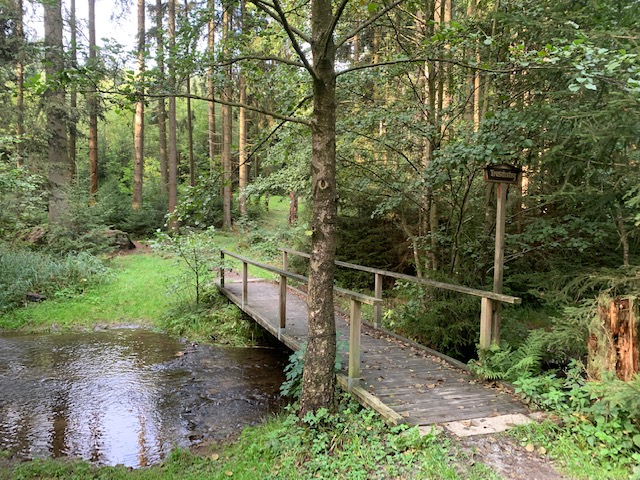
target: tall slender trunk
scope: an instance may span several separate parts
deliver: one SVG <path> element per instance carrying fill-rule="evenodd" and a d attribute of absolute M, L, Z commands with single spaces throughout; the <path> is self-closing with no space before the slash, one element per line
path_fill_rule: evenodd
<path fill-rule="evenodd" d="M 138 97 L 136 104 L 134 122 L 134 160 L 133 189 L 132 208 L 137 211 L 142 204 L 144 165 L 144 88 L 140 87 L 137 93 Z M 138 74 L 141 81 L 145 69 L 145 61 L 144 57 L 145 49 L 145 0 L 138 0 L 137 22 L 138 28 L 137 36 L 138 36 L 137 52 L 138 58 Z"/>
<path fill-rule="evenodd" d="M 312 37 L 311 46 L 314 72 L 313 85 L 312 154 L 311 162 L 312 188 L 312 201 L 310 277 L 308 288 L 308 340 L 304 367 L 300 415 L 333 406 L 335 385 L 334 366 L 336 347 L 335 314 L 333 300 L 333 285 L 335 265 L 337 213 L 336 164 L 336 82 L 335 63 L 336 49 L 333 39 L 332 25 L 333 21 L 331 0 L 313 0 L 311 17 Z"/>
<path fill-rule="evenodd" d="M 24 167 L 24 136 L 25 132 L 24 123 L 24 22 L 24 11 L 23 0 L 17 0 L 17 17 L 16 32 L 19 42 L 19 50 L 17 58 L 16 72 L 17 82 L 17 99 L 16 103 L 17 115 L 17 120 L 16 133 L 18 138 L 17 151 L 17 158 L 16 163 L 18 168 Z"/>
<path fill-rule="evenodd" d="M 55 0 L 44 3 L 44 22 L 45 70 L 47 78 L 50 83 L 45 93 L 48 141 L 48 165 L 49 199 L 48 216 L 50 224 L 60 223 L 67 206 L 66 189 L 71 180 L 69 167 L 67 129 L 67 108 L 64 89 L 57 80 L 60 73 L 64 69 L 63 46 L 63 23 L 61 5 L 61 0 Z"/>
<path fill-rule="evenodd" d="M 238 121 L 238 140 L 239 162 L 239 202 L 240 214 L 244 216 L 247 214 L 247 200 L 245 191 L 248 185 L 250 167 L 248 159 L 247 148 L 247 120 L 246 109 L 240 106 Z M 239 80 L 239 104 L 246 104 L 247 100 L 247 95 L 246 84 L 243 72 L 241 69 Z M 245 0 L 241 0 L 240 7 L 240 28 L 244 34 L 245 14 L 246 4 Z"/>
<path fill-rule="evenodd" d="M 158 143 L 161 185 L 161 191 L 165 196 L 168 192 L 168 165 L 167 142 L 167 117 L 165 99 L 162 97 L 157 100 L 158 133 L 159 137 Z M 162 0 L 156 0 L 156 7 L 155 11 L 156 17 L 156 47 L 157 51 L 156 60 L 159 79 L 160 83 L 164 85 L 165 77 L 165 69 L 164 60 L 165 50 L 164 45 L 163 16 L 163 4 Z"/>
<path fill-rule="evenodd" d="M 89 185 L 90 203 L 94 204 L 98 189 L 98 117 L 97 112 L 98 102 L 95 83 L 91 82 L 88 88 L 87 101 L 89 116 Z M 89 62 L 92 67 L 94 66 L 97 58 L 95 12 L 95 0 L 88 0 L 89 28 Z"/>
<path fill-rule="evenodd" d="M 190 187 L 195 186 L 196 180 L 196 169 L 194 157 L 193 138 L 192 108 L 190 94 L 191 96 L 191 77 L 188 73 L 186 76 L 186 90 L 187 96 L 186 100 L 187 116 L 188 157 Z M 184 7 L 185 22 L 189 24 L 189 7 L 188 0 L 185 0 Z M 186 55 L 190 56 L 190 48 L 188 45 Z"/>
<path fill-rule="evenodd" d="M 221 157 L 223 172 L 223 228 L 232 229 L 232 220 L 231 207 L 233 191 L 232 190 L 232 164 L 231 153 L 232 131 L 232 108 L 228 105 L 223 105 L 222 110 L 222 148 Z M 223 16 L 223 41 L 225 52 L 228 48 L 227 45 L 230 40 L 231 26 L 232 24 L 231 5 L 227 4 L 224 9 Z M 223 90 L 223 100 L 229 103 L 232 99 L 231 80 L 232 71 L 230 65 L 227 69 L 227 76 Z"/>
<path fill-rule="evenodd" d="M 168 81 L 170 90 L 169 103 L 169 125 L 168 166 L 168 189 L 169 193 L 168 208 L 170 214 L 174 213 L 177 203 L 177 161 L 176 114 L 176 105 L 175 88 L 176 90 L 175 65 L 175 0 L 168 0 L 168 25 L 169 47 Z M 177 221 L 171 220 L 169 226 L 170 231 L 177 229 Z"/>
<path fill-rule="evenodd" d="M 214 78 L 215 74 L 213 66 L 210 66 L 207 77 L 207 92 L 209 100 L 208 109 L 208 139 L 209 151 L 210 171 L 213 172 L 215 168 L 215 156 L 217 152 L 216 146 L 218 142 L 216 133 L 215 104 L 214 100 L 215 94 L 215 89 Z M 208 0 L 208 9 L 210 16 L 208 38 L 208 50 L 211 60 L 212 65 L 215 51 L 215 0 Z"/>
<path fill-rule="evenodd" d="M 77 122 L 77 92 L 75 87 L 72 87 L 70 94 L 70 112 L 68 124 L 69 134 L 69 162 L 70 174 L 73 178 L 76 173 L 76 166 Z M 73 68 L 77 68 L 77 32 L 76 9 L 76 0 L 70 0 L 70 15 L 69 22 L 70 26 L 71 60 Z"/>

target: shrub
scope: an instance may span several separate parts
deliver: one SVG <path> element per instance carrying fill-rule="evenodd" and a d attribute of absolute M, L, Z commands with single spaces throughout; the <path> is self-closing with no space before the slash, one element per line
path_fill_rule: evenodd
<path fill-rule="evenodd" d="M 88 285 L 102 281 L 108 275 L 108 270 L 98 258 L 87 253 L 69 254 L 61 258 L 56 258 L 48 254 L 22 249 L 9 248 L 5 245 L 0 245 L 0 312 L 9 310 L 24 303 L 26 294 L 30 292 L 48 296 L 82 292 Z"/>

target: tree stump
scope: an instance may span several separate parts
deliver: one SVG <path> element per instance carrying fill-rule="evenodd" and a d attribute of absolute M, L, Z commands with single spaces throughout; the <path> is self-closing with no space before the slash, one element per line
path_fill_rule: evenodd
<path fill-rule="evenodd" d="M 594 379 L 600 379 L 603 372 L 611 372 L 616 374 L 618 378 L 624 381 L 629 381 L 638 373 L 639 359 L 638 329 L 636 303 L 633 298 L 619 298 L 615 299 L 602 299 L 598 306 L 598 316 L 594 321 L 588 343 L 589 358 L 587 367 L 589 376 Z"/>

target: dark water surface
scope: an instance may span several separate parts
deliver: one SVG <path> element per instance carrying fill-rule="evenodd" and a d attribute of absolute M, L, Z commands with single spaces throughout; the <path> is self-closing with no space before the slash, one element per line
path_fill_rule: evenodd
<path fill-rule="evenodd" d="M 206 439 L 225 438 L 247 425 L 256 423 L 281 406 L 278 391 L 287 354 L 281 350 L 266 348 L 219 348 L 181 343 L 167 336 L 142 329 L 124 328 L 98 332 L 28 335 L 0 333 L 0 450 L 8 451 L 21 458 L 73 456 L 109 465 L 122 464 L 134 467 L 157 463 L 175 446 L 188 446 Z"/>

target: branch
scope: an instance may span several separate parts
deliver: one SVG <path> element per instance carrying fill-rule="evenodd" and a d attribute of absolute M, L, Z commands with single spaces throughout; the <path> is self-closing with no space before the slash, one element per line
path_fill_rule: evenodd
<path fill-rule="evenodd" d="M 212 66 L 218 66 L 220 67 L 232 65 L 239 62 L 248 60 L 271 61 L 301 68 L 306 68 L 306 66 L 302 63 L 291 60 L 285 58 L 274 56 L 247 55 L 246 55 L 245 56 L 235 57 L 217 64 L 213 64 Z"/>
<path fill-rule="evenodd" d="M 335 14 L 332 19 L 331 23 L 328 30 L 325 35 L 324 40 L 324 44 L 322 50 L 324 55 L 326 56 L 329 43 L 329 40 L 332 39 L 333 35 L 338 23 L 340 18 L 344 12 L 345 8 L 349 1 L 350 0 L 343 0 L 338 7 Z"/>
<path fill-rule="evenodd" d="M 411 59 L 400 59 L 381 62 L 374 64 L 367 64 L 355 66 L 338 72 L 335 75 L 338 76 L 360 70 L 379 67 L 414 63 L 435 62 L 446 63 L 459 66 L 473 70 L 497 74 L 509 74 L 537 69 L 543 69 L 549 67 L 531 67 L 533 66 L 504 69 L 494 69 L 473 65 L 452 59 L 438 58 L 415 58 Z"/>
<path fill-rule="evenodd" d="M 309 127 L 311 126 L 311 121 L 301 118 L 284 115 L 255 106 L 247 104 L 222 100 L 214 97 L 205 97 L 193 94 L 175 93 L 177 94 L 157 94 L 148 93 L 139 96 L 146 98 L 156 99 L 161 98 L 165 98 L 172 96 L 179 98 L 186 98 L 216 103 L 233 107 L 244 108 L 248 110 L 266 115 L 286 122 L 290 122 L 305 125 Z M 104 90 L 100 90 L 99 93 L 104 94 L 110 94 L 127 96 L 131 96 L 131 92 L 127 92 Z M 303 101 L 309 100 L 307 96 Z"/>
<path fill-rule="evenodd" d="M 404 2 L 404 0 L 396 0 L 391 4 L 389 5 L 347 34 L 342 38 L 336 42 L 336 48 L 339 48 L 356 35 L 363 30 L 368 27 L 375 22 L 380 18 L 385 15 L 400 4 Z"/>
<path fill-rule="evenodd" d="M 284 126 L 288 121 L 282 120 L 259 144 L 255 146 L 246 158 L 245 163 L 249 161 L 258 151 L 272 136 L 276 134 L 278 130 Z M 312 96 L 306 96 L 294 107 L 289 116 L 293 115 L 302 105 L 313 98 Z"/>
<path fill-rule="evenodd" d="M 264 2 L 260 0 L 252 0 L 252 3 L 258 8 L 266 13 L 279 23 L 280 23 L 291 42 L 294 49 L 307 70 L 314 79 L 318 78 L 313 68 L 308 61 L 302 49 L 295 36 L 298 35 L 303 40 L 308 43 L 312 41 L 304 34 L 290 25 L 287 20 L 286 15 L 279 4 L 278 0 L 274 0 L 273 5 L 268 5 Z M 271 9 L 272 7 L 275 12 L 275 14 Z"/>

